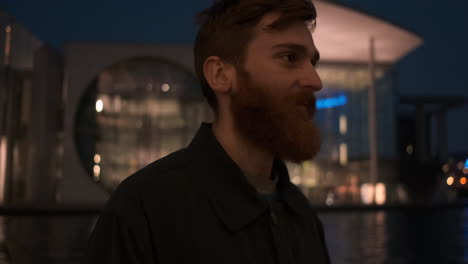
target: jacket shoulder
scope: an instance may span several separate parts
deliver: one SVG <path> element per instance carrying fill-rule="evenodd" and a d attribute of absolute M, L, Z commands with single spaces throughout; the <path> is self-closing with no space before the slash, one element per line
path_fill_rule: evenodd
<path fill-rule="evenodd" d="M 112 194 L 107 207 L 117 209 L 122 206 L 126 207 L 130 206 L 132 207 L 137 204 L 141 205 L 148 202 L 147 200 L 157 201 L 159 197 L 163 198 L 166 193 L 170 190 L 180 190 L 188 187 L 188 177 L 190 169 L 190 157 L 187 149 L 181 149 L 149 164 L 128 177 L 120 183 L 116 189 Z"/>
<path fill-rule="evenodd" d="M 164 184 L 176 179 L 173 177 L 166 177 L 169 173 L 171 176 L 178 175 L 184 175 L 187 171 L 188 166 L 190 162 L 189 152 L 185 149 L 181 149 L 153 162 L 131 175 L 122 182 L 122 185 L 130 185 L 147 186 L 147 184 Z"/>

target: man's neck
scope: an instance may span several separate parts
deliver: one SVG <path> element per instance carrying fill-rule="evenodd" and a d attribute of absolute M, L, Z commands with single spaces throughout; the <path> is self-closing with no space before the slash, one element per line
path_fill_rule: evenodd
<path fill-rule="evenodd" d="M 224 149 L 231 158 L 242 170 L 246 176 L 248 181 L 260 192 L 264 192 L 265 188 L 272 189 L 267 187 L 271 185 L 271 173 L 273 162 L 273 155 L 258 146 L 242 136 L 235 127 L 232 122 L 228 122 L 225 120 L 217 119 L 212 127 L 213 133 Z M 274 187 L 273 189 L 269 191 L 274 191 Z"/>

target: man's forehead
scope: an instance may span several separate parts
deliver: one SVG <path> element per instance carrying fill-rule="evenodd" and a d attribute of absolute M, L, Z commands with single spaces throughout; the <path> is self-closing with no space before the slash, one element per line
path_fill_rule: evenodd
<path fill-rule="evenodd" d="M 267 13 L 258 24 L 256 28 L 255 32 L 258 38 L 265 40 L 268 45 L 273 48 L 278 47 L 282 47 L 287 46 L 285 44 L 294 44 L 306 48 L 309 52 L 314 53 L 316 52 L 316 48 L 313 40 L 311 32 L 309 28 L 305 22 L 298 21 L 289 25 L 283 29 L 271 29 L 270 26 L 273 23 L 281 16 L 277 13 Z"/>
<path fill-rule="evenodd" d="M 277 12 L 271 12 L 264 15 L 258 24 L 258 27 L 261 29 L 265 30 L 278 19 L 279 19 L 281 14 Z"/>
<path fill-rule="evenodd" d="M 277 12 L 272 12 L 265 14 L 259 22 L 257 26 L 257 30 L 271 31 L 271 25 L 273 24 L 280 18 L 281 14 Z M 308 22 L 304 21 L 297 20 L 296 22 L 292 22 L 291 24 L 297 24 L 304 25 L 305 27 L 309 29 L 309 27 L 310 27 Z M 279 29 L 274 29 L 280 31 L 282 31 Z"/>

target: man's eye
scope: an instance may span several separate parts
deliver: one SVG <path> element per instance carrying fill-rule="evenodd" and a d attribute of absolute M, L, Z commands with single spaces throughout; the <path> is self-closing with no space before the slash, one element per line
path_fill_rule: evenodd
<path fill-rule="evenodd" d="M 289 63 L 293 63 L 297 61 L 297 57 L 296 54 L 288 53 L 290 54 L 285 54 L 281 56 L 282 60 L 284 60 L 284 61 Z"/>

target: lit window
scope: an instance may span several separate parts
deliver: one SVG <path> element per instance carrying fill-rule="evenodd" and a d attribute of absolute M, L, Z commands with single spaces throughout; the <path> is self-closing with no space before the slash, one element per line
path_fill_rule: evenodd
<path fill-rule="evenodd" d="M 97 165 L 98 164 L 101 162 L 101 158 L 100 154 L 95 154 L 94 157 L 94 161 Z"/>
<path fill-rule="evenodd" d="M 98 112 L 102 112 L 103 108 L 103 101 L 100 99 L 96 101 L 96 111 Z"/>
<path fill-rule="evenodd" d="M 341 134 L 344 135 L 347 133 L 347 117 L 345 115 L 341 115 L 339 119 L 339 129 Z"/>
<path fill-rule="evenodd" d="M 362 183 L 360 192 L 361 194 L 361 199 L 364 204 L 372 204 L 374 200 L 375 188 L 376 187 L 372 184 L 365 183 L 367 184 L 363 184 Z"/>
<path fill-rule="evenodd" d="M 163 92 L 168 92 L 170 88 L 169 84 L 165 83 L 166 84 L 163 84 L 161 88 Z"/>
<path fill-rule="evenodd" d="M 410 155 L 412 155 L 414 153 L 414 149 L 413 145 L 408 145 L 406 148 L 406 152 Z"/>
<path fill-rule="evenodd" d="M 451 176 L 449 177 L 448 177 L 446 182 L 447 184 L 447 185 L 451 186 L 453 183 L 454 182 L 454 178 Z"/>
<path fill-rule="evenodd" d="M 94 179 L 97 181 L 99 181 L 100 177 L 100 166 L 98 165 L 94 165 L 93 169 Z"/>
<path fill-rule="evenodd" d="M 465 185 L 467 181 L 467 178 L 466 177 L 462 177 L 460 180 L 460 183 L 463 185 Z"/>
<path fill-rule="evenodd" d="M 339 153 L 340 165 L 346 165 L 348 162 L 348 153 L 347 144 L 345 143 L 341 143 L 339 149 Z"/>
<path fill-rule="evenodd" d="M 375 195 L 376 203 L 380 205 L 381 205 L 385 203 L 386 199 L 386 187 L 384 183 L 377 183 L 375 187 L 376 197 Z"/>

